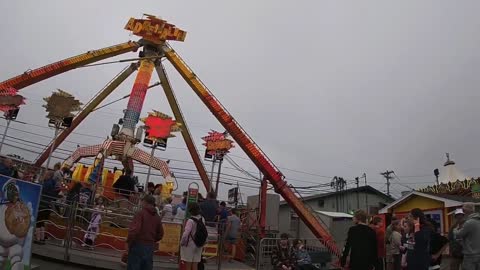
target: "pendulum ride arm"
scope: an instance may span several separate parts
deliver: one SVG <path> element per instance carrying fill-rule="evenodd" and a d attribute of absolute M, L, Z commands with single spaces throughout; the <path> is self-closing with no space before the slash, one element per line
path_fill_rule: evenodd
<path fill-rule="evenodd" d="M 213 95 L 210 91 L 200 80 L 174 50 L 166 43 L 162 48 L 166 57 L 218 120 L 261 171 L 274 187 L 276 192 L 280 194 L 285 200 L 295 211 L 302 220 L 309 228 L 317 238 L 321 239 L 326 247 L 335 255 L 340 256 L 340 252 L 337 247 L 332 237 L 328 231 L 324 229 L 318 219 L 305 206 L 302 202 L 288 186 L 282 173 L 275 166 L 242 128 L 239 124 Z"/>
<path fill-rule="evenodd" d="M 136 50 L 143 45 L 137 42 L 129 41 L 130 42 L 123 43 L 109 47 L 91 51 L 44 66 L 33 70 L 29 70 L 20 75 L 9 79 L 0 83 L 0 89 L 4 89 L 12 87 L 18 90 L 51 77 L 82 66 L 115 56 Z"/>
<path fill-rule="evenodd" d="M 190 154 L 198 172 L 205 187 L 207 191 L 210 191 L 212 186 L 196 148 L 186 122 L 184 118 L 166 73 L 163 64 L 159 60 L 156 66 L 156 70 L 168 101 L 170 106 L 172 110 L 176 121 L 181 124 L 181 132 Z"/>
<path fill-rule="evenodd" d="M 91 100 L 83 109 L 80 113 L 78 113 L 72 121 L 70 128 L 65 129 L 58 135 L 54 141 L 49 144 L 49 145 L 37 159 L 35 162 L 35 166 L 39 167 L 43 164 L 48 157 L 49 153 L 51 153 L 53 146 L 53 151 L 59 146 L 92 111 L 124 81 L 137 69 L 138 65 L 137 63 L 132 63 L 127 67 L 113 79 Z"/>

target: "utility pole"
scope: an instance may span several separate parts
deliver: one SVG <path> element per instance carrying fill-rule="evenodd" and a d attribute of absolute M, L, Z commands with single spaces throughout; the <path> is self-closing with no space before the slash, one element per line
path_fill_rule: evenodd
<path fill-rule="evenodd" d="M 390 196 L 390 180 L 394 178 L 394 177 L 390 175 L 395 173 L 392 171 L 388 171 L 387 169 L 387 171 L 380 173 L 386 180 L 387 184 L 387 195 Z"/>
<path fill-rule="evenodd" d="M 355 177 L 355 181 L 357 190 L 356 192 L 357 202 L 357 210 L 360 209 L 360 205 L 359 190 L 358 191 L 359 187 L 359 177 Z"/>
<path fill-rule="evenodd" d="M 217 176 L 215 187 L 215 194 L 217 198 L 218 196 L 218 192 L 220 180 L 221 173 L 221 169 L 223 160 L 223 155 L 219 160 L 219 162 Z"/>
<path fill-rule="evenodd" d="M 368 192 L 365 192 L 365 206 L 367 213 L 369 212 L 368 201 Z M 364 178 L 365 183 L 365 187 L 367 187 L 367 177 L 365 172 L 362 176 L 362 178 Z"/>
<path fill-rule="evenodd" d="M 336 212 L 345 211 L 345 197 L 340 193 L 344 191 L 346 186 L 346 182 L 343 177 L 338 177 L 336 176 L 332 179 L 331 184 L 331 188 L 335 188 L 336 209 Z M 340 207 L 340 203 L 341 205 L 341 210 Z"/>

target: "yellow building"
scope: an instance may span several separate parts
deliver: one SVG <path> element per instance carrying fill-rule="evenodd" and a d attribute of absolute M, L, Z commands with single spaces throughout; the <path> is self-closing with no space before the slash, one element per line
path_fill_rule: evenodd
<path fill-rule="evenodd" d="M 380 210 L 379 213 L 384 214 L 390 214 L 400 218 L 405 217 L 413 208 L 420 208 L 428 216 L 429 216 L 439 224 L 442 232 L 447 233 L 453 222 L 453 216 L 451 215 L 455 209 L 460 208 L 466 202 L 471 202 L 480 204 L 480 196 L 477 196 L 480 191 L 480 178 L 474 179 L 467 177 L 455 167 L 455 162 L 451 160 L 447 153 L 447 160 L 440 172 L 437 185 L 431 186 L 415 191 L 410 192 Z"/>

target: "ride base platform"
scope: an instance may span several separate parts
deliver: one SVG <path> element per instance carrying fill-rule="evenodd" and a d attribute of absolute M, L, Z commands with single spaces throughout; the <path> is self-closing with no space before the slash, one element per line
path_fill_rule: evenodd
<path fill-rule="evenodd" d="M 121 269 L 126 269 L 126 266 L 120 262 L 120 258 L 114 250 L 102 248 L 98 248 L 94 250 L 80 249 L 74 249 L 69 250 L 70 257 L 69 262 L 73 264 L 85 266 L 85 269 L 90 269 L 94 268 L 101 269 L 110 269 L 114 270 Z M 42 245 L 32 244 L 32 253 L 37 256 L 47 258 L 52 260 L 65 261 L 65 248 L 60 246 L 50 245 Z M 154 269 L 178 269 L 178 263 L 176 258 L 154 255 Z M 221 269 L 232 270 L 253 270 L 254 268 L 237 261 L 230 262 L 226 261 L 222 261 Z M 210 270 L 214 270 L 218 269 L 217 260 L 215 258 L 207 262 L 206 269 Z"/>

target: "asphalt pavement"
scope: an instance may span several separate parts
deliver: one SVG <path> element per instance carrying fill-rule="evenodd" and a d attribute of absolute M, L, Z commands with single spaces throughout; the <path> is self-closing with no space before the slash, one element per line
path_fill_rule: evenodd
<path fill-rule="evenodd" d="M 47 260 L 43 258 L 37 256 L 33 256 L 32 258 L 31 265 L 34 266 L 39 266 L 38 270 L 77 270 L 92 269 L 91 267 L 87 267 L 83 266 L 75 265 L 58 261 L 51 260 Z"/>

